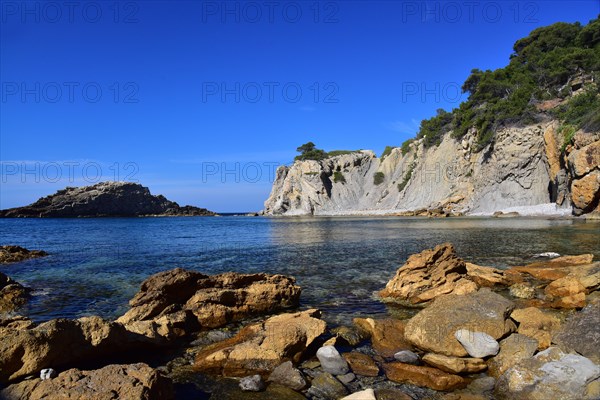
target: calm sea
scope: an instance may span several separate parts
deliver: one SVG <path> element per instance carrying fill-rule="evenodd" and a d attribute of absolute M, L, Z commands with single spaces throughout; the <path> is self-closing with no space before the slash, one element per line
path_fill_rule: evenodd
<path fill-rule="evenodd" d="M 378 316 L 398 310 L 388 309 L 373 294 L 382 288 L 409 255 L 447 241 L 452 242 L 466 261 L 502 268 L 527 262 L 537 253 L 551 251 L 563 254 L 594 253 L 596 259 L 600 258 L 600 222 L 564 220 L 467 218 L 437 219 L 383 217 L 288 218 L 232 217 L 65 219 L 0 219 L 0 244 L 14 244 L 51 253 L 49 257 L 1 267 L 2 271 L 16 280 L 35 289 L 33 300 L 20 312 L 38 321 L 61 317 L 72 318 L 93 314 L 112 319 L 126 311 L 128 300 L 135 294 L 143 280 L 156 272 L 181 267 L 212 274 L 228 271 L 277 273 L 294 276 L 303 288 L 302 307 L 320 307 L 330 322 L 347 322 L 350 317 L 362 315 Z"/>

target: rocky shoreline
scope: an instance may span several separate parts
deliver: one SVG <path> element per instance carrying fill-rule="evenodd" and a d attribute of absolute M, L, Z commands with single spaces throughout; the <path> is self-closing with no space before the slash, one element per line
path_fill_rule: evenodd
<path fill-rule="evenodd" d="M 127 182 L 101 182 L 92 186 L 78 187 L 68 187 L 49 196 L 41 198 L 37 201 L 27 206 L 9 209 L 0 210 L 0 218 L 68 218 L 91 217 L 106 217 L 193 216 L 214 216 L 218 214 L 206 209 L 187 205 L 182 207 L 177 203 L 169 200 L 161 195 L 152 195 L 149 189 L 139 184 Z"/>
<path fill-rule="evenodd" d="M 596 399 L 600 398 L 600 266 L 591 255 L 561 256 L 549 253 L 533 264 L 503 270 L 467 263 L 458 256 L 450 243 L 412 255 L 379 293 L 382 301 L 419 308 L 411 319 L 355 317 L 353 325 L 329 327 L 318 309 L 299 310 L 301 290 L 293 278 L 280 275 L 227 273 L 211 276 L 179 268 L 155 274 L 144 281 L 126 313 L 112 322 L 93 316 L 74 320 L 56 319 L 38 325 L 13 313 L 0 318 L 0 399 L 110 398 L 147 399 L 196 398 L 227 399 L 303 399 L 326 400 L 349 399 L 370 400 L 397 399 Z"/>

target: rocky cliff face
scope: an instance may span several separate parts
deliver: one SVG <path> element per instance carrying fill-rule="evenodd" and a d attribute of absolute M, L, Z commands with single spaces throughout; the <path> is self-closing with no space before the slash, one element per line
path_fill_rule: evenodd
<path fill-rule="evenodd" d="M 577 215 L 599 209 L 600 164 L 599 160 L 600 134 L 577 133 L 574 144 L 562 150 L 563 137 L 559 134 L 557 122 L 548 122 L 541 125 L 534 125 L 521 128 L 510 128 L 497 132 L 494 143 L 479 152 L 472 151 L 476 135 L 472 131 L 459 142 L 447 134 L 438 147 L 425 148 L 420 140 L 413 142 L 405 155 L 398 147 L 382 160 L 371 151 L 361 151 L 334 157 L 321 161 L 302 161 L 278 169 L 272 191 L 265 205 L 264 214 L 270 215 L 412 214 L 451 214 L 455 213 L 488 214 L 513 208 L 544 205 L 558 213 L 569 213 L 570 209 Z M 375 181 L 375 174 L 379 175 L 379 182 Z"/>
<path fill-rule="evenodd" d="M 207 209 L 190 206 L 179 206 L 176 202 L 170 201 L 161 195 L 152 195 L 147 187 L 138 184 L 126 182 L 102 182 L 91 186 L 81 187 L 68 187 L 49 196 L 42 198 L 28 206 L 4 210 L 0 210 L 0 217 L 99 217 L 122 216 L 197 216 L 216 215 Z"/>

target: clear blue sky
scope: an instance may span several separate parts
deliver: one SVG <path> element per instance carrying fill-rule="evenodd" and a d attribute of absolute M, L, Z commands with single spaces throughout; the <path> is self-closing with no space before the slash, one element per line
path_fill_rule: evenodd
<path fill-rule="evenodd" d="M 506 65 L 514 42 L 537 27 L 561 21 L 586 23 L 600 14 L 599 0 L 541 1 L 279 1 L 275 2 L 169 1 L 22 2 L 0 1 L 0 80 L 2 84 L 0 120 L 0 157 L 1 163 L 0 209 L 24 205 L 63 187 L 89 184 L 105 179 L 135 180 L 180 203 L 201 206 L 221 212 L 259 210 L 269 194 L 274 166 L 292 162 L 297 146 L 311 140 L 324 149 L 372 149 L 379 154 L 386 145 L 398 145 L 415 134 L 420 120 L 432 116 L 437 108 L 452 109 L 463 99 L 456 92 L 472 68 L 493 69 Z"/>

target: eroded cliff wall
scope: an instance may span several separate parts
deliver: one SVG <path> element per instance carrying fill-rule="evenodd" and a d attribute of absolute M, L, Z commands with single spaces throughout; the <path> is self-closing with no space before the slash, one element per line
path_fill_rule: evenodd
<path fill-rule="evenodd" d="M 329 215 L 418 213 L 472 213 L 491 214 L 497 211 L 552 203 L 554 211 L 568 213 L 571 209 L 571 192 L 578 193 L 573 200 L 575 215 L 598 209 L 600 173 L 598 154 L 600 135 L 580 134 L 582 142 L 563 150 L 557 122 L 547 123 L 519 128 L 510 128 L 497 132 L 493 144 L 478 152 L 473 151 L 474 134 L 469 134 L 459 141 L 446 134 L 439 146 L 427 148 L 418 140 L 412 143 L 409 151 L 403 154 L 400 148 L 395 148 L 386 158 L 380 159 L 371 151 L 362 151 L 333 157 L 320 161 L 299 161 L 288 167 L 284 166 L 278 169 L 271 193 L 265 204 L 264 214 L 269 215 Z M 378 172 L 379 176 L 380 183 L 374 180 Z"/>

